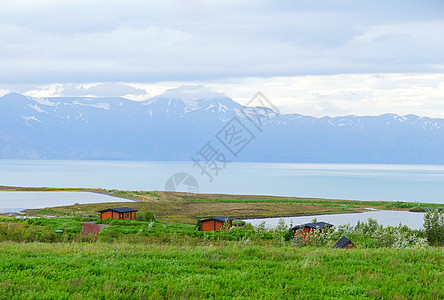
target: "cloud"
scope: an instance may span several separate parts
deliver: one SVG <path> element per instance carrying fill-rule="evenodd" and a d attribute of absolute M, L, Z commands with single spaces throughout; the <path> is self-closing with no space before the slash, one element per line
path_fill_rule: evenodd
<path fill-rule="evenodd" d="M 108 97 L 123 97 L 129 95 L 139 95 L 146 96 L 147 94 L 146 90 L 142 89 L 135 88 L 127 84 L 121 83 L 101 83 L 97 84 L 86 84 L 82 85 L 76 84 L 64 84 L 60 92 L 60 96 L 85 96 Z"/>
<path fill-rule="evenodd" d="M 224 88 L 228 95 L 243 104 L 247 103 L 256 91 L 262 91 L 269 100 L 279 107 L 280 111 L 288 113 L 299 113 L 318 117 L 327 116 L 356 115 L 378 115 L 386 113 L 396 113 L 402 115 L 412 114 L 444 118 L 444 74 L 432 74 L 390 73 L 388 74 L 346 74 L 260 78 L 246 78 L 241 85 L 224 83 L 220 85 L 212 85 L 216 89 Z"/>
<path fill-rule="evenodd" d="M 11 84 L 38 84 L 84 82 L 149 82 L 172 81 L 203 81 L 237 77 L 264 77 L 354 73 L 395 73 L 442 72 L 444 44 L 442 33 L 444 29 L 443 5 L 436 1 L 383 1 L 359 2 L 350 0 L 332 1 L 222 1 L 167 1 L 157 2 L 130 0 L 123 2 L 72 0 L 63 1 L 45 0 L 21 1 L 0 3 L 0 82 Z"/>
<path fill-rule="evenodd" d="M 74 85 L 61 84 L 20 86 L 0 85 L 0 91 L 11 91 L 23 93 L 30 96 L 41 97 L 68 95 L 107 96 L 121 96 L 138 101 L 156 97 L 179 98 L 185 100 L 191 100 L 227 96 L 244 105 L 260 90 L 282 113 L 297 113 L 319 117 L 328 116 L 357 115 L 378 115 L 386 113 L 396 113 L 402 115 L 413 114 L 424 116 L 444 118 L 444 74 L 438 73 L 419 74 L 405 73 L 373 74 L 348 74 L 296 76 L 231 78 L 207 81 L 202 84 L 198 81 L 191 82 L 122 83 L 115 85 L 107 83 L 99 84 L 79 84 Z"/>
<path fill-rule="evenodd" d="M 228 97 L 224 94 L 219 92 L 214 91 L 212 88 L 206 87 L 203 85 L 182 85 L 182 86 L 172 89 L 167 90 L 163 93 L 154 98 L 172 98 L 184 100 L 188 101 L 192 100 L 207 99 L 223 97 Z"/>

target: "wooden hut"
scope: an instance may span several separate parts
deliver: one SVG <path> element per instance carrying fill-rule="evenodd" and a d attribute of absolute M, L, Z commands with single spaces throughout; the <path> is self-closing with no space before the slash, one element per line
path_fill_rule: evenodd
<path fill-rule="evenodd" d="M 318 229 L 321 233 L 325 228 L 329 228 L 334 226 L 334 225 L 324 222 L 317 222 L 315 223 L 308 223 L 300 225 L 297 225 L 292 228 L 294 237 L 299 231 L 305 238 L 307 234 L 308 234 L 316 232 L 314 231 Z M 301 228 L 303 230 L 300 232 Z"/>
<path fill-rule="evenodd" d="M 219 217 L 214 217 L 206 219 L 200 220 L 199 223 L 199 230 L 202 231 L 212 231 L 221 230 L 224 225 L 225 222 L 229 222 L 228 228 L 232 228 L 232 220 L 235 220 L 233 219 L 228 217 L 218 216 Z"/>
<path fill-rule="evenodd" d="M 136 216 L 136 213 L 138 210 L 127 207 L 122 207 L 118 208 L 111 208 L 99 211 L 100 215 L 100 219 L 105 219 L 109 218 L 113 219 L 130 220 L 135 220 Z"/>
<path fill-rule="evenodd" d="M 347 237 L 343 236 L 332 248 L 349 249 L 355 249 L 356 247 Z"/>

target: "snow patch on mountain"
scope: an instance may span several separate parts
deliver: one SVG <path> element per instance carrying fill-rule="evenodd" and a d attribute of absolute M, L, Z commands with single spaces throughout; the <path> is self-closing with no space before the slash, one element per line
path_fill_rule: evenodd
<path fill-rule="evenodd" d="M 92 107 L 101 109 L 110 110 L 111 105 L 108 103 L 95 103 L 89 104 L 83 103 L 79 101 L 75 101 L 71 103 L 74 105 L 76 105 Z M 89 100 L 91 99 L 86 99 Z"/>
<path fill-rule="evenodd" d="M 200 108 L 200 101 L 188 99 L 189 100 L 182 100 L 182 101 L 185 105 L 184 113 L 188 113 L 196 110 Z"/>
<path fill-rule="evenodd" d="M 394 120 L 401 122 L 404 122 L 408 119 L 404 116 L 401 116 L 394 114 L 393 117 Z"/>
<path fill-rule="evenodd" d="M 148 100 L 144 102 L 142 102 L 142 105 L 148 106 L 156 102 L 158 100 L 156 99 L 151 99 L 153 100 Z"/>
<path fill-rule="evenodd" d="M 38 119 L 34 116 L 21 116 L 23 120 L 24 120 L 26 125 L 32 128 L 34 127 L 30 124 L 30 121 L 34 121 L 40 123 L 42 123 L 42 121 Z"/>
<path fill-rule="evenodd" d="M 36 102 L 42 105 L 48 106 L 52 106 L 53 107 L 57 105 L 58 104 L 50 101 L 46 98 L 42 98 L 28 97 L 28 99 Z"/>
<path fill-rule="evenodd" d="M 227 106 L 222 104 L 219 104 L 219 112 L 227 112 L 229 110 Z"/>
<path fill-rule="evenodd" d="M 47 113 L 46 111 L 42 109 L 37 105 L 29 104 L 29 107 L 33 108 L 34 110 L 40 113 L 44 113 L 43 112 Z"/>

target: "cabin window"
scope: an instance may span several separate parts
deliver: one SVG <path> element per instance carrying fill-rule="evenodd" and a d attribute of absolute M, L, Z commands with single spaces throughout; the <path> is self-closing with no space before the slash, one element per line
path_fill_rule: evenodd
<path fill-rule="evenodd" d="M 125 218 L 129 218 L 129 213 L 125 213 Z"/>
<path fill-rule="evenodd" d="M 123 216 L 123 213 L 120 213 L 120 216 L 119 216 L 122 220 Z"/>

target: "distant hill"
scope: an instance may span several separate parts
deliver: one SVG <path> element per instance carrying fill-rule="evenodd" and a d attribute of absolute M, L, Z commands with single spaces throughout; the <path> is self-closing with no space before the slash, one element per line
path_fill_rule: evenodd
<path fill-rule="evenodd" d="M 444 164 L 444 119 L 437 119 L 407 115 L 386 114 L 378 116 L 351 116 L 318 118 L 296 114 L 273 115 L 266 109 L 249 110 L 249 115 L 261 114 L 266 122 L 258 129 L 242 112 L 242 106 L 231 99 L 222 97 L 194 100 L 158 96 L 143 102 L 137 102 L 122 98 L 97 98 L 73 97 L 34 98 L 16 94 L 9 94 L 0 98 L 0 159 L 98 159 L 121 160 L 189 160 L 208 142 L 226 155 L 227 159 L 235 161 L 357 163 L 399 163 Z M 235 156 L 222 144 L 220 138 L 228 137 L 224 131 L 215 136 L 233 117 L 254 136 L 252 140 Z M 271 118 L 265 119 L 268 113 Z"/>

